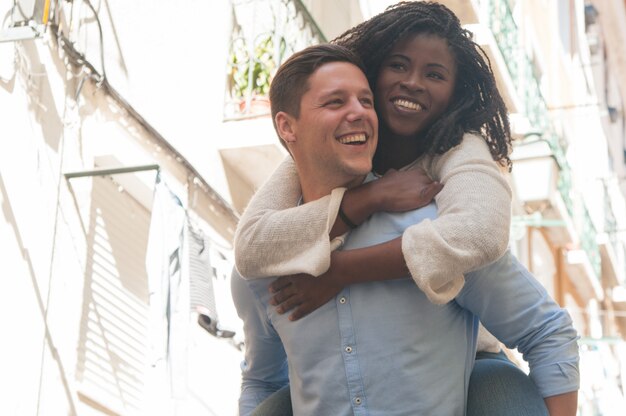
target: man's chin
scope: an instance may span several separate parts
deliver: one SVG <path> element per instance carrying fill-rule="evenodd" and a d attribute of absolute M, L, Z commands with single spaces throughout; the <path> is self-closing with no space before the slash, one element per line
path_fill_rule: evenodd
<path fill-rule="evenodd" d="M 352 178 L 351 182 L 356 181 L 362 182 L 366 176 L 372 171 L 372 166 L 371 162 L 366 164 L 351 165 L 346 167 L 345 172 Z"/>

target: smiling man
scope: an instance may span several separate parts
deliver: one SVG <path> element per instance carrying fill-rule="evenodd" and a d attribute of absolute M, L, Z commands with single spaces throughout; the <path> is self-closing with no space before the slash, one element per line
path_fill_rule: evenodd
<path fill-rule="evenodd" d="M 278 134 L 294 159 L 301 182 L 304 202 L 315 200 L 328 194 L 329 190 L 341 186 L 351 187 L 360 184 L 372 168 L 372 160 L 377 144 L 378 121 L 374 108 L 374 99 L 365 76 L 356 57 L 350 54 L 343 57 L 325 56 L 325 49 L 331 49 L 337 53 L 337 48 L 327 45 L 318 52 L 323 56 L 316 56 L 312 51 L 300 58 L 303 62 L 285 66 L 271 97 L 273 118 Z M 304 68 L 314 65 L 320 66 L 307 78 Z M 291 102 L 293 97 L 300 97 L 300 102 Z M 282 79 L 288 80 L 281 84 Z"/>
<path fill-rule="evenodd" d="M 529 362 L 533 379 L 549 397 L 578 389 L 576 332 L 567 313 L 559 308 L 542 287 L 508 252 L 493 264 L 469 274 L 465 285 L 455 300 L 444 305 L 434 305 L 410 278 L 371 282 L 347 286 L 332 300 L 295 323 L 271 306 L 268 288 L 274 278 L 243 280 L 234 270 L 231 285 L 236 308 L 244 324 L 246 352 L 242 370 L 241 415 L 248 415 L 268 396 L 289 383 L 294 415 L 465 415 L 469 378 L 474 362 L 479 321 L 509 347 L 517 347 Z M 317 45 L 295 54 L 282 65 L 274 78 L 270 93 L 273 119 L 276 131 L 294 159 L 300 179 L 303 204 L 325 197 L 338 187 L 352 187 L 376 178 L 370 174 L 378 129 L 372 94 L 359 61 L 349 50 L 336 45 Z M 367 247 L 398 237 L 407 226 L 437 215 L 436 207 L 432 203 L 424 208 L 399 214 L 387 212 L 377 213 L 351 232 L 344 244 L 344 249 Z"/>

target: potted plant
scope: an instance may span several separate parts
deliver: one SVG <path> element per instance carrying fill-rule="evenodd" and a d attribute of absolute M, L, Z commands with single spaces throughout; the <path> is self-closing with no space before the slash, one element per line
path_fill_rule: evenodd
<path fill-rule="evenodd" d="M 249 50 L 241 37 L 239 42 L 233 42 L 230 58 L 230 67 L 231 97 L 239 103 L 239 109 L 241 113 L 267 113 L 269 106 L 268 94 L 271 79 L 281 59 L 286 47 L 284 39 L 280 39 L 279 47 L 275 49 L 274 42 L 275 37 L 271 34 L 266 34 L 259 37 L 253 48 L 253 56 L 249 57 Z"/>

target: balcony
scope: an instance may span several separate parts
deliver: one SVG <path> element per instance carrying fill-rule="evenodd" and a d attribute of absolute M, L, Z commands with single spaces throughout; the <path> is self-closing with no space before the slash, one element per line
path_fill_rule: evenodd
<path fill-rule="evenodd" d="M 562 270 L 569 276 L 582 304 L 593 298 L 603 299 L 603 291 L 599 280 L 600 272 L 600 253 L 595 239 L 596 233 L 594 228 L 588 229 L 584 227 L 594 227 L 585 207 L 578 205 L 577 215 L 570 215 L 565 201 L 559 189 L 562 184 L 562 169 L 554 154 L 549 140 L 538 134 L 533 134 L 518 142 L 511 156 L 514 166 L 512 178 L 517 198 L 522 202 L 528 215 L 514 217 L 513 222 L 514 226 L 524 226 L 542 229 L 543 235 L 554 248 L 560 248 L 554 259 L 558 270 Z"/>
<path fill-rule="evenodd" d="M 295 52 L 307 46 L 326 41 L 324 36 L 304 5 L 300 0 L 233 0 L 233 25 L 227 67 L 227 88 L 224 109 L 224 120 L 229 121 L 270 115 L 268 96 L 270 81 L 276 71 L 283 61 Z"/>
<path fill-rule="evenodd" d="M 598 242 L 600 250 L 603 284 L 608 291 L 615 287 L 621 285 L 626 281 L 623 257 L 625 253 L 624 245 L 618 237 L 619 232 L 619 224 L 615 216 L 611 194 L 619 195 L 618 184 L 618 180 L 609 178 L 602 180 L 602 186 L 604 205 L 604 222 L 603 233 L 599 234 Z"/>
<path fill-rule="evenodd" d="M 226 86 L 223 117 L 226 124 L 225 130 L 232 139 L 227 146 L 218 150 L 233 204 L 238 212 L 242 212 L 249 200 L 284 157 L 286 153 L 280 144 L 271 124 L 267 119 L 271 114 L 268 95 L 270 82 L 279 66 L 293 53 L 310 45 L 325 42 L 324 36 L 306 8 L 300 0 L 231 0 L 233 23 L 228 58 L 226 64 Z"/>

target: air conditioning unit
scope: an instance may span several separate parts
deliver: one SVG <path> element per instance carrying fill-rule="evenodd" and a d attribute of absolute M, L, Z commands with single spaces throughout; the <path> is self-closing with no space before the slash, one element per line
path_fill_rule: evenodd
<path fill-rule="evenodd" d="M 40 38 L 43 34 L 50 15 L 51 0 L 16 0 L 13 4 L 11 9 L 8 14 L 4 13 L 0 10 L 0 15 L 8 15 L 2 25 L 9 25 L 0 29 L 0 42 L 7 42 Z"/>

